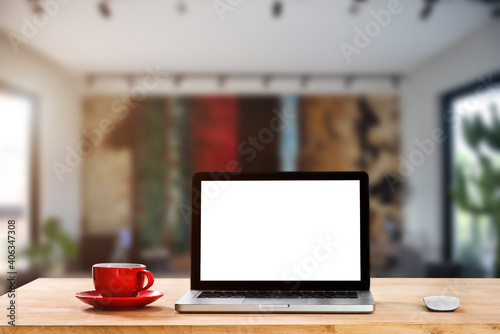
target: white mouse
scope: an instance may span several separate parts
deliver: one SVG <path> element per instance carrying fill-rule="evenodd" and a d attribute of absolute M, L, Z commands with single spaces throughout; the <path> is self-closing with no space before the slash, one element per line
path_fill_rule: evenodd
<path fill-rule="evenodd" d="M 453 311 L 460 306 L 460 301 L 458 297 L 442 295 L 437 295 L 433 296 L 428 296 L 423 298 L 426 305 L 428 309 L 432 311 L 445 312 Z"/>

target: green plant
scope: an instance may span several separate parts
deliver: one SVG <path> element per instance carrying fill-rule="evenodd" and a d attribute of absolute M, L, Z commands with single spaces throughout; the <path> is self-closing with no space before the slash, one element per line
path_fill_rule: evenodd
<path fill-rule="evenodd" d="M 476 170 L 471 171 L 469 166 L 459 165 L 455 170 L 454 185 L 452 190 L 452 194 L 458 206 L 463 210 L 468 212 L 473 215 L 487 215 L 494 221 L 497 231 L 497 250 L 495 268 L 495 276 L 500 278 L 500 166 L 498 166 L 498 153 L 500 153 L 500 119 L 496 105 L 491 105 L 490 109 L 491 115 L 491 125 L 487 126 L 481 116 L 478 114 L 471 118 L 464 118 L 462 121 L 462 134 L 468 146 L 470 147 L 477 159 L 478 165 L 475 166 Z"/>
<path fill-rule="evenodd" d="M 167 163 L 166 159 L 167 149 L 167 145 L 166 126 L 167 122 L 164 99 L 158 98 L 147 98 L 143 105 L 144 109 L 139 120 L 138 125 L 137 156 L 134 158 L 138 160 L 136 167 L 138 200 L 137 211 L 137 222 L 139 229 L 138 242 L 139 250 L 144 251 L 157 250 L 163 248 L 163 244 L 166 216 L 167 212 L 166 205 L 167 201 L 166 196 L 166 189 Z"/>
<path fill-rule="evenodd" d="M 61 262 L 67 259 L 72 259 L 76 257 L 78 252 L 76 244 L 62 229 L 59 219 L 53 217 L 46 220 L 42 225 L 42 240 L 37 243 L 31 243 L 26 251 L 26 255 L 32 264 L 36 266 L 40 266 L 44 269 L 50 270 L 56 266 L 61 265 Z"/>

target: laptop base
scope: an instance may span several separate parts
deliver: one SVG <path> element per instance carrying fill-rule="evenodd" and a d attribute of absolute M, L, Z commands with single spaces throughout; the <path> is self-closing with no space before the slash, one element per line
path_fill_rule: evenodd
<path fill-rule="evenodd" d="M 176 302 L 175 306 L 175 310 L 181 313 L 372 313 L 375 309 L 375 303 L 372 295 L 370 291 L 358 291 L 358 299 L 323 299 L 310 298 L 302 299 L 280 298 L 196 298 L 203 291 L 191 290 Z"/>

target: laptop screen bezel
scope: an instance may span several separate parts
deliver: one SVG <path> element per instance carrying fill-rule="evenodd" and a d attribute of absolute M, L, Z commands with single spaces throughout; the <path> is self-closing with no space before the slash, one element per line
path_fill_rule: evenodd
<path fill-rule="evenodd" d="M 348 290 L 369 290 L 370 286 L 369 231 L 369 210 L 368 177 L 367 172 L 285 172 L 263 173 L 219 172 L 199 172 L 194 174 L 192 179 L 191 214 L 191 290 L 242 290 L 246 291 L 271 290 L 287 291 L 302 290 L 319 290 L 323 291 Z M 360 265 L 361 279 L 357 281 L 200 281 L 201 212 L 201 181 L 227 181 L 236 180 L 358 180 L 360 188 Z"/>

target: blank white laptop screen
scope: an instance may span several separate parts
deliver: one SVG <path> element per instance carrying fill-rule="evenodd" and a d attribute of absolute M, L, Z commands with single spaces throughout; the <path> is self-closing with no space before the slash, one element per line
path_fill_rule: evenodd
<path fill-rule="evenodd" d="M 360 230 L 360 180 L 252 180 L 250 181 L 201 181 L 201 218 L 200 281 L 361 281 Z"/>

